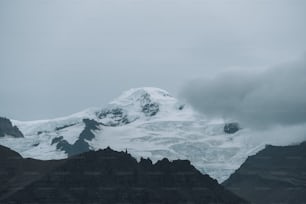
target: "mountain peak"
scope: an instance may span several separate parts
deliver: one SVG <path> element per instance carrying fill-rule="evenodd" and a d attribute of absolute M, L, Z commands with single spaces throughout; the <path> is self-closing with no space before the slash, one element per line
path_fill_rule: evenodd
<path fill-rule="evenodd" d="M 122 125 L 128 124 L 142 118 L 150 119 L 154 116 L 160 116 L 157 118 L 163 118 L 166 116 L 172 116 L 177 114 L 183 110 L 184 105 L 180 104 L 178 100 L 172 96 L 166 91 L 158 88 L 150 87 L 144 87 L 142 88 L 134 88 L 124 92 L 116 99 L 114 101 L 110 102 L 108 106 L 101 111 L 97 113 L 98 118 L 105 124 L 113 126 Z M 156 117 L 153 118 L 156 119 Z"/>
<path fill-rule="evenodd" d="M 136 103 L 140 103 L 142 105 L 146 105 L 144 104 L 152 102 L 163 103 L 167 103 L 170 101 L 175 102 L 173 101 L 178 101 L 166 91 L 162 89 L 153 87 L 143 87 L 141 88 L 134 88 L 124 92 L 116 99 L 109 104 L 124 105 L 122 106 L 131 105 Z"/>

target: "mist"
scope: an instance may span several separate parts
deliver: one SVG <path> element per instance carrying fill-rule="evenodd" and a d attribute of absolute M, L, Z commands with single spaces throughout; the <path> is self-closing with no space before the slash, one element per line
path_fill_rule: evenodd
<path fill-rule="evenodd" d="M 241 69 L 222 72 L 212 77 L 206 77 L 189 82 L 182 91 L 182 96 L 197 109 L 207 116 L 215 118 L 222 118 L 228 121 L 238 121 L 242 126 L 254 128 L 268 128 L 281 125 L 284 126 L 306 124 L 306 60 L 305 56 L 295 61 L 288 62 L 277 65 L 263 71 L 253 70 L 255 71 L 246 71 Z"/>

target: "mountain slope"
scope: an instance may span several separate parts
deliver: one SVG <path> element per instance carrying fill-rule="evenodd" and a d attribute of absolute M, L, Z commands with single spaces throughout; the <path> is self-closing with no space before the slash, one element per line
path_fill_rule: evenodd
<path fill-rule="evenodd" d="M 306 159 L 306 142 L 302 143 L 303 144 L 282 147 L 272 146 L 267 146 L 264 150 L 253 156 L 249 157 L 245 163 L 226 181 L 224 182 L 224 186 L 230 189 L 238 195 L 247 199 L 255 204 L 285 203 L 296 204 L 306 203 Z"/>
<path fill-rule="evenodd" d="M 227 190 L 207 175 L 203 175 L 192 166 L 189 161 L 178 160 L 171 162 L 165 158 L 153 165 L 151 160 L 146 159 L 142 159 L 138 162 L 127 153 L 114 151 L 109 148 L 95 152 L 92 151 L 75 156 L 68 159 L 57 161 L 35 161 L 21 158 L 18 154 L 0 146 L 1 158 L 7 158 L 8 161 L 12 156 L 18 157 L 18 160 L 11 160 L 10 164 L 4 163 L 0 166 L 2 172 L 8 168 L 13 169 L 19 169 L 18 174 L 28 182 L 18 186 L 21 183 L 15 179 L 11 179 L 11 183 L 18 188 L 7 188 L 7 183 L 2 183 L 2 187 L 6 188 L 9 192 L 4 193 L 0 191 L 0 203 L 111 203 L 215 203 L 237 204 L 246 202 Z M 20 168 L 20 161 L 25 166 L 29 166 L 36 162 L 36 173 L 26 174 L 28 169 Z"/>
<path fill-rule="evenodd" d="M 0 117 L 0 137 L 4 137 L 8 135 L 9 136 L 17 138 L 24 137 L 22 133 L 18 128 L 18 127 L 12 125 L 11 121 L 10 120 L 6 118 Z"/>
<path fill-rule="evenodd" d="M 142 157 L 149 157 L 155 162 L 165 157 L 171 160 L 180 159 L 189 159 L 193 165 L 203 173 L 206 173 L 221 182 L 228 178 L 246 160 L 247 156 L 254 154 L 263 148 L 265 144 L 253 142 L 249 139 L 249 130 L 241 128 L 237 123 L 228 123 L 223 120 L 209 120 L 203 115 L 198 113 L 187 104 L 182 103 L 165 91 L 157 88 L 146 87 L 128 90 L 103 108 L 92 108 L 66 117 L 49 120 L 33 121 L 26 122 L 11 120 L 22 132 L 25 138 L 15 138 L 7 136 L 0 138 L 0 144 L 9 147 L 18 152 L 24 157 L 46 160 L 53 159 L 61 159 L 90 150 L 98 150 L 109 146 L 116 150 L 127 150 L 138 159 Z"/>

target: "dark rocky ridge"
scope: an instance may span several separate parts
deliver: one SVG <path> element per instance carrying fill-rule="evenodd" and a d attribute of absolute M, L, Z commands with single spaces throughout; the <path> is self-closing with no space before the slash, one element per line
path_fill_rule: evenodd
<path fill-rule="evenodd" d="M 246 162 L 226 181 L 224 182 L 224 186 L 241 196 L 255 204 L 268 204 L 272 203 L 293 204 L 299 204 L 306 203 L 306 142 L 298 145 L 282 147 L 272 146 L 268 146 L 263 150 L 257 154 L 248 158 Z"/>
<path fill-rule="evenodd" d="M 96 122 L 98 121 L 87 119 L 83 119 L 84 124 L 85 122 L 85 127 L 84 129 L 79 136 L 78 140 L 73 144 L 69 144 L 66 140 L 64 140 L 62 136 L 54 138 L 51 143 L 51 145 L 52 145 L 56 144 L 56 148 L 59 150 L 63 151 L 68 154 L 68 158 L 69 157 L 86 152 L 90 151 L 90 149 L 89 145 L 86 141 L 86 140 L 91 141 L 96 136 L 91 131 L 98 130 L 100 125 L 102 125 L 103 124 Z M 71 126 L 66 126 L 69 127 Z"/>
<path fill-rule="evenodd" d="M 20 137 L 24 137 L 22 133 L 18 128 L 18 127 L 12 125 L 11 121 L 10 120 L 6 118 L 0 117 L 0 137 L 4 137 L 5 135 L 9 135 L 13 137 L 19 138 Z"/>
<path fill-rule="evenodd" d="M 224 125 L 224 132 L 228 134 L 233 134 L 239 131 L 240 129 L 239 123 L 228 123 Z"/>
<path fill-rule="evenodd" d="M 171 162 L 166 158 L 154 164 L 148 159 L 142 159 L 138 162 L 127 153 L 114 151 L 109 148 L 95 152 L 89 152 L 63 160 L 57 161 L 41 161 L 24 159 L 9 149 L 0 147 L 1 159 L 0 171 L 9 173 L 13 168 L 14 172 L 14 179 L 8 179 L 14 188 L 9 187 L 7 182 L 1 183 L 1 188 L 7 191 L 0 191 L 0 203 L 63 203 L 67 204 L 88 203 L 133 203 L 137 204 L 156 203 L 174 203 L 178 204 L 183 203 L 216 203 L 237 204 L 246 202 L 227 190 L 207 175 L 203 175 L 192 166 L 189 161 L 178 160 Z M 11 157 L 16 157 L 18 160 L 12 160 Z"/>

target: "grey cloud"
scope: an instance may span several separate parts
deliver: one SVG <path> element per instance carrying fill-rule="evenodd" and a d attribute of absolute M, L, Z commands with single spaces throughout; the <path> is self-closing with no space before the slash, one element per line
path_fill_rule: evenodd
<path fill-rule="evenodd" d="M 286 63 L 274 67 L 262 72 L 246 72 L 243 70 L 232 72 L 224 72 L 219 74 L 212 78 L 200 79 L 191 82 L 185 86 L 182 94 L 194 107 L 200 110 L 209 117 L 221 117 L 227 120 L 233 120 L 238 121 L 244 125 L 252 127 L 268 127 L 276 125 L 290 125 L 306 123 L 306 58 L 304 57 L 296 62 Z"/>

